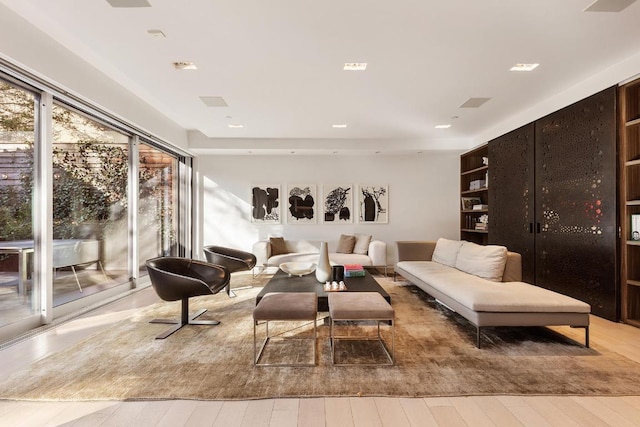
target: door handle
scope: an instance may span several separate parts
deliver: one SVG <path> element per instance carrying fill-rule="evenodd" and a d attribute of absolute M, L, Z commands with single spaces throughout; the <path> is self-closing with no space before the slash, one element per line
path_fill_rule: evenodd
<path fill-rule="evenodd" d="M 533 223 L 529 223 L 529 233 L 532 234 L 533 234 Z"/>
<path fill-rule="evenodd" d="M 540 223 L 536 223 L 536 230 L 538 234 L 541 233 L 541 225 Z"/>

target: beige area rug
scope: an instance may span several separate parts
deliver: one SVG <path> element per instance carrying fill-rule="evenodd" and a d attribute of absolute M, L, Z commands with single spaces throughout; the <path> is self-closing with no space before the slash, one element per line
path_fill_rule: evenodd
<path fill-rule="evenodd" d="M 483 337 L 483 349 L 475 348 L 475 328 L 459 316 L 439 307 L 428 295 L 410 284 L 381 277 L 377 279 L 391 295 L 397 318 L 396 339 L 397 365 L 390 367 L 335 367 L 331 365 L 327 326 L 319 322 L 318 365 L 314 367 L 253 367 L 252 309 L 260 287 L 235 291 L 238 297 L 230 299 L 224 294 L 192 299 L 191 310 L 205 307 L 210 310 L 201 317 L 222 320 L 219 326 L 187 326 L 165 340 L 153 339 L 167 326 L 147 322 L 157 317 L 178 317 L 180 303 L 159 303 L 141 311 L 135 316 L 91 337 L 67 350 L 44 359 L 15 374 L 0 386 L 0 399 L 62 400 L 211 399 L 246 399 L 303 396 L 432 396 L 509 394 L 640 395 L 640 365 L 617 354 L 598 347 L 587 349 L 580 344 L 545 328 L 503 328 L 487 329 Z M 310 330 L 308 325 L 293 332 L 306 334 Z M 268 278 L 263 277 L 253 282 L 262 286 Z"/>

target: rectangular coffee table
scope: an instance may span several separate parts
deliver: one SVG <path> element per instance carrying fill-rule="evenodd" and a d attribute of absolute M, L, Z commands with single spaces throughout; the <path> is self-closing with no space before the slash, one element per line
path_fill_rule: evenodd
<path fill-rule="evenodd" d="M 323 284 L 318 282 L 314 273 L 300 277 L 296 276 L 289 277 L 286 273 L 279 269 L 277 273 L 273 276 L 256 298 L 256 306 L 264 295 L 271 292 L 315 292 L 318 296 L 318 311 L 329 311 L 328 306 L 328 293 L 324 291 Z M 390 295 L 384 290 L 367 271 L 364 277 L 349 277 L 344 280 L 347 290 L 342 292 L 377 292 L 382 295 L 385 300 L 390 303 L 391 301 Z"/>

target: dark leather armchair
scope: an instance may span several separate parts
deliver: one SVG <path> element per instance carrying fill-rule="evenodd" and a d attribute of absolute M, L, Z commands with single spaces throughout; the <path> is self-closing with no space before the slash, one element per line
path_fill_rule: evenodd
<path fill-rule="evenodd" d="M 256 256 L 252 253 L 225 247 L 212 245 L 210 246 L 205 246 L 203 249 L 206 259 L 210 263 L 224 266 L 231 273 L 241 271 L 252 270 L 257 263 Z M 227 293 L 230 297 L 235 296 L 231 291 L 229 282 L 227 289 Z"/>
<path fill-rule="evenodd" d="M 160 298 L 166 301 L 182 300 L 181 320 L 155 319 L 150 323 L 160 323 L 177 324 L 175 326 L 155 338 L 162 340 L 188 324 L 195 325 L 216 325 L 221 322 L 214 320 L 194 320 L 207 310 L 202 309 L 190 316 L 189 312 L 188 303 L 190 297 L 215 294 L 229 285 L 230 274 L 227 269 L 219 265 L 214 265 L 201 261 L 186 258 L 172 257 L 160 257 L 145 261 L 152 285 Z"/>

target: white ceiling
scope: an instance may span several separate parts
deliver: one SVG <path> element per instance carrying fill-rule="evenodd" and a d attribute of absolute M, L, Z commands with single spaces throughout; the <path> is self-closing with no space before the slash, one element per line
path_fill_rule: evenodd
<path fill-rule="evenodd" d="M 617 13 L 583 12 L 594 0 L 321 0 L 149 0 L 150 8 L 114 8 L 105 0 L 0 0 L 46 33 L 107 74 L 186 129 L 200 132 L 207 137 L 233 141 L 237 138 L 264 138 L 265 144 L 283 139 L 358 140 L 361 147 L 403 144 L 424 148 L 463 147 L 485 130 L 640 52 L 640 1 Z M 470 97 L 492 98 L 478 109 L 459 108 Z M 533 72 L 512 72 L 508 69 L 516 63 L 541 63 Z M 222 96 L 229 107 L 206 107 L 201 98 Z M 343 71 L 344 62 L 368 62 L 366 72 Z M 194 61 L 198 71 L 176 71 L 173 61 Z M 157 28 L 167 36 L 163 39 L 153 38 L 146 32 Z M 434 129 L 437 124 L 452 124 L 450 129 Z M 346 129 L 334 129 L 333 124 L 348 124 Z M 228 124 L 243 124 L 241 129 L 228 128 Z"/>

